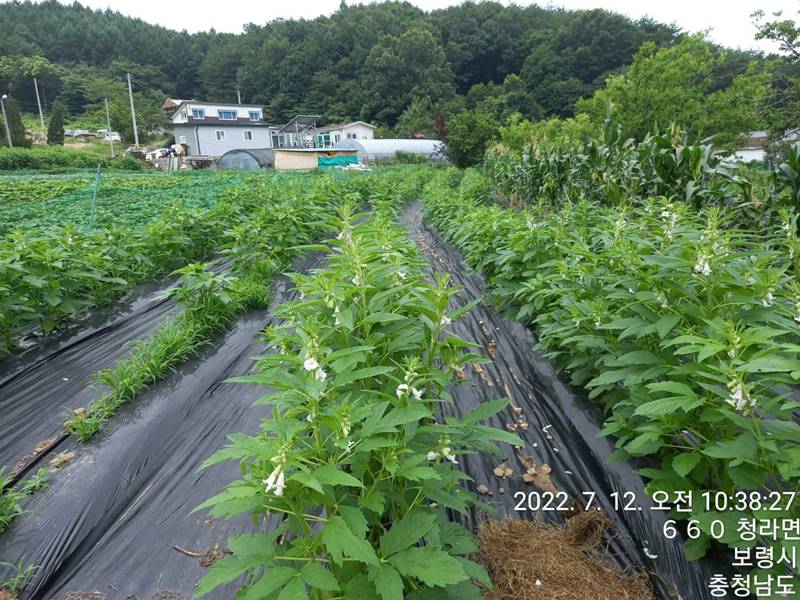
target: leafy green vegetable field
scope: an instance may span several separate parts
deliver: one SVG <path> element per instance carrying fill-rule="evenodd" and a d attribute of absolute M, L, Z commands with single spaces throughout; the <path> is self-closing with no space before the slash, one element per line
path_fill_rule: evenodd
<path fill-rule="evenodd" d="M 138 173 L 121 175 L 101 172 L 96 198 L 94 198 L 94 176 L 81 175 L 65 176 L 0 177 L 0 209 L 4 218 L 0 222 L 0 235 L 17 230 L 38 230 L 71 223 L 83 228 L 102 227 L 112 224 L 130 226 L 142 225 L 157 218 L 168 208 L 174 205 L 190 209 L 206 209 L 215 205 L 226 191 L 242 181 L 241 175 L 217 172 L 205 172 L 182 174 Z"/>

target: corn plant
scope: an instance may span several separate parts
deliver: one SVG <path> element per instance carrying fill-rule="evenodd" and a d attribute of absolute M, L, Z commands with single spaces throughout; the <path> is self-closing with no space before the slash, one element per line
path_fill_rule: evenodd
<path fill-rule="evenodd" d="M 269 386 L 272 390 L 259 402 L 273 406 L 272 419 L 265 420 L 259 435 L 232 434 L 229 445 L 203 463 L 205 467 L 227 460 L 240 461 L 243 477 L 195 510 L 211 507 L 211 515 L 222 518 L 250 512 L 257 523 L 266 524 L 275 516 L 280 522 L 274 530 L 233 537 L 227 542 L 233 554 L 218 560 L 196 589 L 196 598 L 246 573 L 242 598 L 445 598 L 482 598 L 471 579 L 491 587 L 485 570 L 466 556 L 478 550 L 468 530 L 447 520 L 445 511 L 466 512 L 477 500 L 458 483 L 469 478 L 456 468 L 461 456 L 476 451 L 496 452 L 495 441 L 521 444 L 516 436 L 478 423 L 503 408 L 507 400 L 488 402 L 462 418 L 438 418 L 438 404 L 451 401 L 445 389 L 461 365 L 482 360 L 469 351 L 472 345 L 447 332 L 446 326 L 469 308 L 449 313 L 448 306 L 455 291 L 443 277 L 427 282 L 424 266 L 404 232 L 381 216 L 371 219 L 344 209 L 337 238 L 314 248 L 328 252 L 327 268 L 294 277 L 301 299 L 283 305 L 277 312 L 284 322 L 268 330 L 267 339 L 274 352 L 259 358 L 259 374 L 234 380 Z M 372 204 L 380 215 L 390 214 L 403 194 L 372 188 Z"/>

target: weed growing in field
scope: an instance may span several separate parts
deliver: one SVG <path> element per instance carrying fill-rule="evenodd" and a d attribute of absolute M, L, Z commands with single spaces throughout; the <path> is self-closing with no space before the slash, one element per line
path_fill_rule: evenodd
<path fill-rule="evenodd" d="M 11 596 L 10 600 L 14 600 L 20 594 L 31 578 L 38 567 L 32 565 L 24 566 L 25 556 L 16 563 L 4 562 L 0 561 L 0 567 L 4 567 L 11 570 L 15 573 L 14 577 L 0 582 L 0 591 L 5 591 Z"/>
<path fill-rule="evenodd" d="M 17 488 L 11 485 L 13 478 L 8 474 L 4 468 L 0 467 L 0 533 L 6 530 L 15 518 L 25 513 L 21 503 L 28 496 L 44 488 L 47 484 L 47 480 L 48 468 L 40 468 L 35 475 L 25 481 Z"/>

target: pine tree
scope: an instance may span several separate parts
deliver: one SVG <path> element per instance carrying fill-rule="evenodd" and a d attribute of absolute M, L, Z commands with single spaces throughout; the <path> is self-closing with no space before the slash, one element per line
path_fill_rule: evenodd
<path fill-rule="evenodd" d="M 24 147 L 29 148 L 32 142 L 25 135 L 25 130 L 15 98 L 10 98 L 6 100 L 6 111 L 11 138 L 12 143 L 14 147 Z"/>
<path fill-rule="evenodd" d="M 56 101 L 54 105 L 48 126 L 47 133 L 47 143 L 50 145 L 64 145 L 64 114 L 62 106 L 60 102 Z"/>

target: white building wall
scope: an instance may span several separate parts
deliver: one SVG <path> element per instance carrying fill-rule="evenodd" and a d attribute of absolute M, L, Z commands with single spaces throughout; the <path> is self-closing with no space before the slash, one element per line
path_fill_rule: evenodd
<path fill-rule="evenodd" d="M 374 130 L 372 128 L 360 123 L 356 123 L 342 129 L 341 132 L 341 139 L 347 139 L 347 133 L 356 133 L 356 139 L 374 139 Z"/>
<path fill-rule="evenodd" d="M 746 148 L 744 149 L 736 149 L 735 156 L 736 160 L 744 162 L 757 161 L 765 161 L 765 150 L 762 148 Z"/>
<path fill-rule="evenodd" d="M 250 111 L 259 111 L 259 119 L 263 118 L 262 108 L 258 107 L 245 106 L 234 104 L 213 104 L 195 102 L 182 105 L 175 113 L 172 118 L 172 122 L 176 124 L 185 123 L 192 114 L 192 108 L 204 109 L 206 117 L 218 118 L 218 110 L 232 110 L 237 112 L 237 119 L 248 119 Z"/>
<path fill-rule="evenodd" d="M 186 143 L 189 148 L 187 155 L 192 156 L 200 155 L 218 157 L 230 150 L 237 149 L 263 149 L 272 147 L 271 131 L 268 127 L 256 126 L 250 128 L 246 126 L 230 126 L 213 124 L 205 125 L 193 125 L 175 125 L 174 132 L 176 143 Z M 216 131 L 224 131 L 225 141 L 217 141 Z M 244 140 L 244 131 L 252 131 L 252 140 Z"/>

